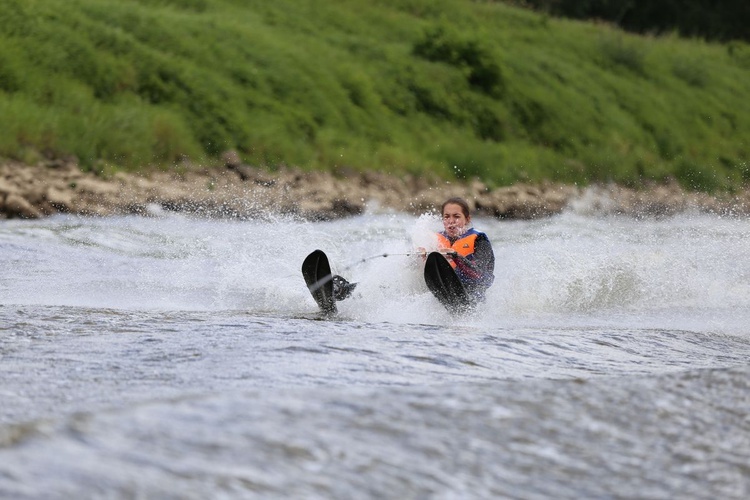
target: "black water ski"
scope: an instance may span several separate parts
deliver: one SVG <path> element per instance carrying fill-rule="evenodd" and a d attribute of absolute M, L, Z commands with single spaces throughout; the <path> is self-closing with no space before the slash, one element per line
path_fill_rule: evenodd
<path fill-rule="evenodd" d="M 329 262 L 325 253 L 320 250 L 315 250 L 306 257 L 302 265 L 302 273 L 307 286 L 316 302 L 323 313 L 327 315 L 331 315 L 337 312 L 336 306 L 333 294 L 333 284 L 332 275 Z"/>
<path fill-rule="evenodd" d="M 458 314 L 466 312 L 473 306 L 473 302 L 450 264 L 443 255 L 437 252 L 431 252 L 427 257 L 424 270 L 424 276 L 426 284 L 432 293 L 451 314 Z"/>

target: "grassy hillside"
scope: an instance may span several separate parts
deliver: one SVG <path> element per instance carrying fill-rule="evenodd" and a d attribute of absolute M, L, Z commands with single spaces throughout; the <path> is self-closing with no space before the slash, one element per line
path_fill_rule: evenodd
<path fill-rule="evenodd" d="M 735 188 L 750 181 L 750 46 L 744 44 L 718 45 L 672 37 L 656 38 L 629 36 L 608 26 L 553 19 L 499 3 L 464 0 L 163 0 L 66 0 L 3 0 L 0 9 L 0 156 L 32 161 L 40 156 L 76 155 L 87 169 L 167 167 L 185 155 L 198 162 L 209 161 L 226 149 L 236 148 L 247 162 L 272 167 L 285 164 L 312 169 L 352 168 L 465 177 L 477 175 L 492 185 L 549 180 L 582 183 L 607 180 L 636 185 L 646 179 L 678 178 L 686 186 L 698 189 Z"/>

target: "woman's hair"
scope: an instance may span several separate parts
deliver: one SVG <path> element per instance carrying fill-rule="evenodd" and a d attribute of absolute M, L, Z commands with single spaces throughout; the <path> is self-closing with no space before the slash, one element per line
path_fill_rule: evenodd
<path fill-rule="evenodd" d="M 444 212 L 445 207 L 449 204 L 454 204 L 460 206 L 463 214 L 467 219 L 470 219 L 470 211 L 468 203 L 462 198 L 458 197 L 453 197 L 448 199 L 442 204 L 441 209 L 441 216 Z"/>

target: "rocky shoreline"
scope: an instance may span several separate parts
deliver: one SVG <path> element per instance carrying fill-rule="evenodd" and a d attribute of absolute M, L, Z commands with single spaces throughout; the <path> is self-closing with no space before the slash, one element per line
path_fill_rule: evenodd
<path fill-rule="evenodd" d="M 409 175 L 398 177 L 372 172 L 307 172 L 292 168 L 272 172 L 242 164 L 237 155 L 231 152 L 224 155 L 224 164 L 209 168 L 186 167 L 172 172 L 155 171 L 141 175 L 122 173 L 106 178 L 80 170 L 75 160 L 50 160 L 33 166 L 11 161 L 0 163 L 0 218 L 38 218 L 61 213 L 97 216 L 136 214 L 147 216 L 172 211 L 211 217 L 251 218 L 272 214 L 292 215 L 311 220 L 328 220 L 376 211 L 389 211 L 419 214 L 433 210 L 448 196 L 461 196 L 467 199 L 477 215 L 513 219 L 531 219 L 557 214 L 567 209 L 583 213 L 641 216 L 665 216 L 690 210 L 723 214 L 750 215 L 750 189 L 735 195 L 718 196 L 684 191 L 675 183 L 634 190 L 615 185 L 580 187 L 560 184 L 524 185 L 490 189 L 478 180 L 467 183 L 453 183 Z"/>

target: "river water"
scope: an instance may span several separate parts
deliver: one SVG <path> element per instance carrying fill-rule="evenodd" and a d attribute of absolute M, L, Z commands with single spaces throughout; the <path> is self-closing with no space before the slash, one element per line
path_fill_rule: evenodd
<path fill-rule="evenodd" d="M 654 220 L 589 215 L 574 211 L 538 221 L 475 220 L 475 227 L 488 233 L 496 254 L 496 282 L 474 316 L 450 318 L 421 283 L 419 259 L 396 254 L 429 244 L 440 223 L 435 217 L 376 212 L 335 222 L 307 222 L 261 214 L 250 220 L 208 220 L 165 213 L 153 217 L 85 218 L 62 216 L 33 221 L 0 220 L 0 498 L 424 498 L 747 498 L 750 493 L 750 220 L 695 213 Z M 338 318 L 321 320 L 301 277 L 300 262 L 317 247 L 327 252 L 336 271 L 359 284 L 353 297 L 339 304 Z"/>

